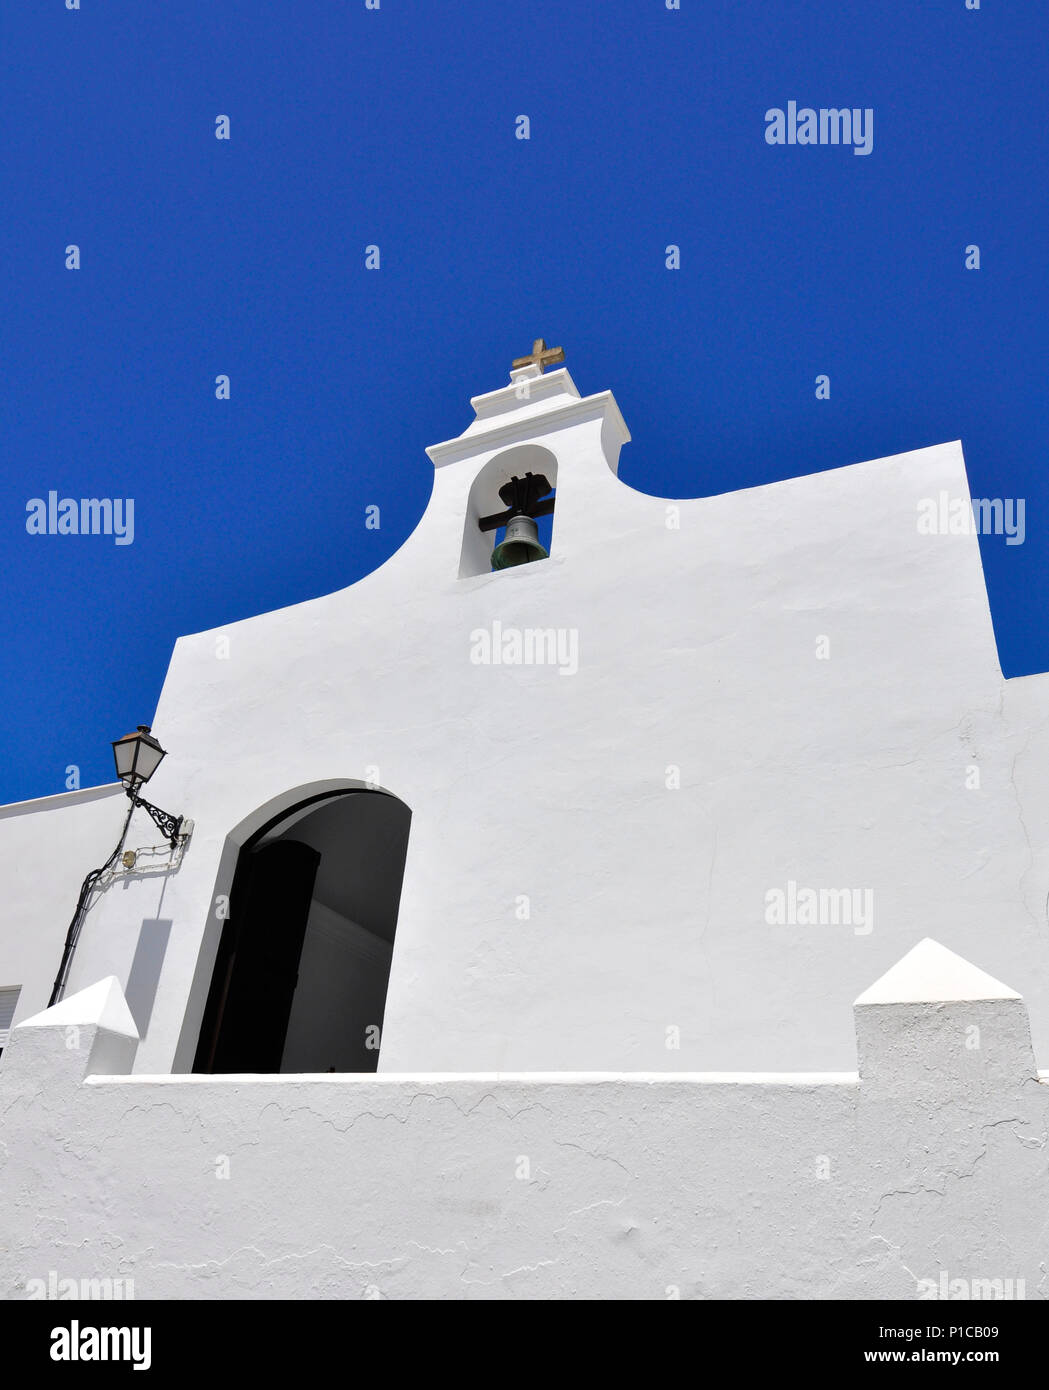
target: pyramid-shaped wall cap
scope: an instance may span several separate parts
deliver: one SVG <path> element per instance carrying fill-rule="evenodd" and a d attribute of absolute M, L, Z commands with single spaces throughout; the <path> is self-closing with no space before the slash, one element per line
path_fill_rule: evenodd
<path fill-rule="evenodd" d="M 95 1027 L 139 1041 L 140 1036 L 117 977 L 111 976 L 103 979 L 20 1023 L 18 1029 L 50 1027 Z"/>
<path fill-rule="evenodd" d="M 855 1001 L 855 1007 L 874 1005 L 993 1000 L 1018 1000 L 1022 996 L 931 938 L 925 938 L 859 996 Z"/>

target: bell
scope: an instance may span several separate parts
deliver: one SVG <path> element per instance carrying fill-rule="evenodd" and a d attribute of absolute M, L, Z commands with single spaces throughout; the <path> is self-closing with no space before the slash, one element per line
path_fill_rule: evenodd
<path fill-rule="evenodd" d="M 546 558 L 549 554 L 539 541 L 537 523 L 535 519 L 522 513 L 510 517 L 506 526 L 504 540 L 493 550 L 491 566 L 493 570 L 499 570 Z"/>

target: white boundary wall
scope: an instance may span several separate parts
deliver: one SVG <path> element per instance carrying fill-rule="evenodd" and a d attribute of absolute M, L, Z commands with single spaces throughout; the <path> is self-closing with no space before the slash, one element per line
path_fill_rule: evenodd
<path fill-rule="evenodd" d="M 928 939 L 856 1002 L 859 1075 L 548 1075 L 192 1077 L 129 1075 L 138 1042 L 117 981 L 108 979 L 19 1026 L 0 1068 L 0 1182 L 4 1212 L 0 1293 L 15 1300 L 67 1280 L 130 1281 L 136 1298 L 704 1298 L 1045 1297 L 1048 1288 L 1049 1087 L 1035 1070 L 1023 1000 Z"/>

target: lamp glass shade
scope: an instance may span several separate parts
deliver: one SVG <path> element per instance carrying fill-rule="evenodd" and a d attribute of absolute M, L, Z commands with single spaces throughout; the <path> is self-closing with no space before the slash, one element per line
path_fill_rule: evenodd
<path fill-rule="evenodd" d="M 136 732 L 127 735 L 112 744 L 118 778 L 131 788 L 148 781 L 166 754 L 157 740 L 151 736 L 149 726 L 139 726 Z"/>

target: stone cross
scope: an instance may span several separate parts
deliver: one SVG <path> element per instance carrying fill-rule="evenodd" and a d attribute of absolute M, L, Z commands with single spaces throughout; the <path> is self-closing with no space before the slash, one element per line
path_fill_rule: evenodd
<path fill-rule="evenodd" d="M 542 372 L 547 365 L 563 362 L 565 358 L 564 350 L 560 347 L 548 349 L 543 338 L 534 341 L 531 354 L 514 360 L 512 364 L 513 370 L 535 365 Z"/>

